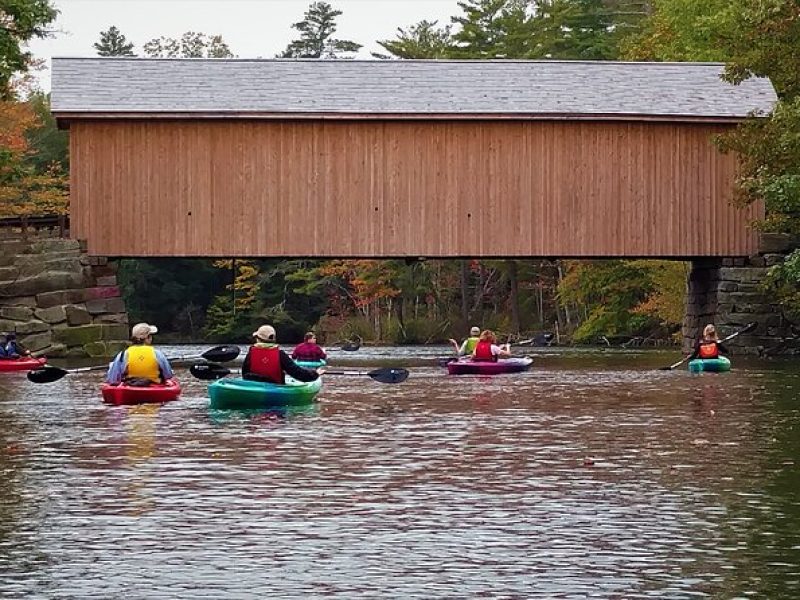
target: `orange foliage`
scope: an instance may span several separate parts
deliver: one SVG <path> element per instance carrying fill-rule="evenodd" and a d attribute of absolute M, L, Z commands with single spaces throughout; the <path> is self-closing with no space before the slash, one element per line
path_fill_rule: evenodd
<path fill-rule="evenodd" d="M 320 269 L 320 274 L 324 277 L 336 277 L 344 281 L 353 290 L 352 299 L 358 309 L 370 305 L 382 300 L 394 298 L 402 292 L 394 285 L 393 281 L 397 276 L 396 270 L 391 267 L 386 261 L 363 259 L 358 260 L 336 260 L 325 263 Z"/>
<path fill-rule="evenodd" d="M 66 214 L 68 210 L 68 179 L 57 164 L 52 165 L 44 172 L 39 172 L 25 162 L 31 150 L 26 136 L 27 131 L 38 124 L 38 117 L 27 103 L 12 102 L 0 102 L 0 216 L 40 215 L 45 214 Z"/>

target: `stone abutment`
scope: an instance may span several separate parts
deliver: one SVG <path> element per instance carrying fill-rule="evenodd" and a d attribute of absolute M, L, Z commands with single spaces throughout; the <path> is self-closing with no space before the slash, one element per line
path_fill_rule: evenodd
<path fill-rule="evenodd" d="M 125 347 L 129 336 L 127 311 L 116 278 L 117 264 L 104 258 L 87 256 L 78 241 L 66 239 L 42 232 L 24 235 L 4 231 L 0 236 L 0 331 L 16 332 L 19 340 L 35 354 L 53 357 L 108 357 Z"/>
<path fill-rule="evenodd" d="M 796 240 L 778 236 L 764 236 L 762 243 L 763 253 L 747 258 L 700 259 L 692 261 L 692 267 L 687 284 L 686 308 L 682 332 L 684 351 L 689 352 L 701 334 L 704 326 L 709 323 L 714 323 L 721 338 L 743 328 L 750 323 L 756 323 L 756 328 L 731 340 L 725 344 L 735 354 L 770 355 L 799 352 L 800 346 L 794 332 L 799 324 L 790 322 L 783 313 L 780 307 L 763 287 L 769 268 L 782 262 L 785 257 L 796 245 Z"/>

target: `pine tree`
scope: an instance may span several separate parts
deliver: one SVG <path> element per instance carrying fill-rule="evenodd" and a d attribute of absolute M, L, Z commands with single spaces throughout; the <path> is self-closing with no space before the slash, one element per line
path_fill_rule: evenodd
<path fill-rule="evenodd" d="M 521 58 L 530 53 L 530 48 L 534 42 L 527 12 L 529 2 L 525 0 L 466 0 L 458 3 L 465 15 L 450 19 L 461 28 L 453 35 L 454 45 L 450 53 L 451 58 L 487 59 L 496 58 Z"/>
<path fill-rule="evenodd" d="M 133 50 L 134 44 L 127 41 L 126 37 L 121 33 L 117 27 L 112 25 L 107 31 L 100 31 L 100 41 L 93 44 L 99 56 L 135 56 Z"/>
<path fill-rule="evenodd" d="M 392 56 L 404 59 L 440 59 L 449 57 L 452 47 L 451 26 L 437 27 L 437 21 L 432 22 L 424 20 L 406 29 L 399 28 L 396 39 L 379 41 L 377 43 L 389 52 L 391 56 L 377 53 L 372 54 L 377 58 L 386 59 Z"/>
<path fill-rule="evenodd" d="M 350 56 L 341 56 L 358 52 L 362 45 L 352 41 L 331 38 L 336 31 L 336 18 L 341 15 L 342 11 L 333 9 L 331 5 L 326 2 L 321 1 L 312 3 L 304 15 L 304 19 L 292 25 L 293 28 L 300 32 L 300 39 L 293 40 L 279 58 L 350 58 Z"/>

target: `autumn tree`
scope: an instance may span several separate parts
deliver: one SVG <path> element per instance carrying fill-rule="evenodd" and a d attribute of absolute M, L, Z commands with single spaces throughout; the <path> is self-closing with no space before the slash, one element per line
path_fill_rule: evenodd
<path fill-rule="evenodd" d="M 50 0 L 13 0 L 0 3 L 0 100 L 9 100 L 14 96 L 11 84 L 14 74 L 26 72 L 31 64 L 33 55 L 23 48 L 31 39 L 48 37 L 50 33 L 47 27 L 56 19 L 58 12 Z"/>
<path fill-rule="evenodd" d="M 766 208 L 766 219 L 757 225 L 764 231 L 800 235 L 800 52 L 800 4 L 794 0 L 765 0 L 761 2 L 746 0 L 711 0 L 701 3 L 684 0 L 656 0 L 654 14 L 646 21 L 642 34 L 631 40 L 626 51 L 630 58 L 658 60 L 716 60 L 726 62 L 726 78 L 735 85 L 752 76 L 769 77 L 778 92 L 779 100 L 771 114 L 749 120 L 718 140 L 722 150 L 737 154 L 740 165 L 737 180 L 737 201 L 744 205 L 763 200 Z M 800 314 L 800 274 L 796 267 L 800 250 L 796 250 L 785 263 L 773 269 L 770 280 L 776 284 L 774 290 L 793 314 Z"/>
<path fill-rule="evenodd" d="M 293 40 L 279 58 L 350 58 L 352 54 L 359 51 L 362 45 L 352 41 L 333 38 L 337 28 L 336 19 L 343 11 L 333 9 L 329 3 L 321 1 L 312 3 L 304 14 L 304 19 L 292 25 L 300 34 L 299 39 Z"/>
<path fill-rule="evenodd" d="M 121 33 L 117 27 L 112 25 L 108 30 L 100 32 L 100 40 L 92 45 L 97 51 L 97 55 L 106 57 L 115 56 L 135 56 L 133 50 L 134 44 L 128 41 L 125 36 Z"/>
<path fill-rule="evenodd" d="M 60 165 L 56 162 L 39 169 L 29 161 L 30 145 L 28 137 L 29 131 L 41 125 L 33 106 L 28 102 L 5 101 L 0 103 L 0 215 L 11 216 L 35 214 L 66 214 L 68 203 L 68 186 L 66 176 Z"/>

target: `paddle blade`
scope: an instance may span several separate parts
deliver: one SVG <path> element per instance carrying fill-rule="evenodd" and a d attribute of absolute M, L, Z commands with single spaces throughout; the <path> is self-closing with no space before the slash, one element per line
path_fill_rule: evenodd
<path fill-rule="evenodd" d="M 230 374 L 230 370 L 220 365 L 207 363 L 191 365 L 190 372 L 196 378 L 207 381 L 220 379 Z"/>
<path fill-rule="evenodd" d="M 368 376 L 377 381 L 389 384 L 401 383 L 407 379 L 409 375 L 409 371 L 403 368 L 383 368 L 368 372 Z"/>
<path fill-rule="evenodd" d="M 212 348 L 203 353 L 200 357 L 213 362 L 226 362 L 231 361 L 238 357 L 241 351 L 238 346 L 224 345 Z"/>
<path fill-rule="evenodd" d="M 44 367 L 35 369 L 28 372 L 27 375 L 28 380 L 35 383 L 50 383 L 59 380 L 69 373 L 68 371 L 52 366 L 46 366 Z"/>

